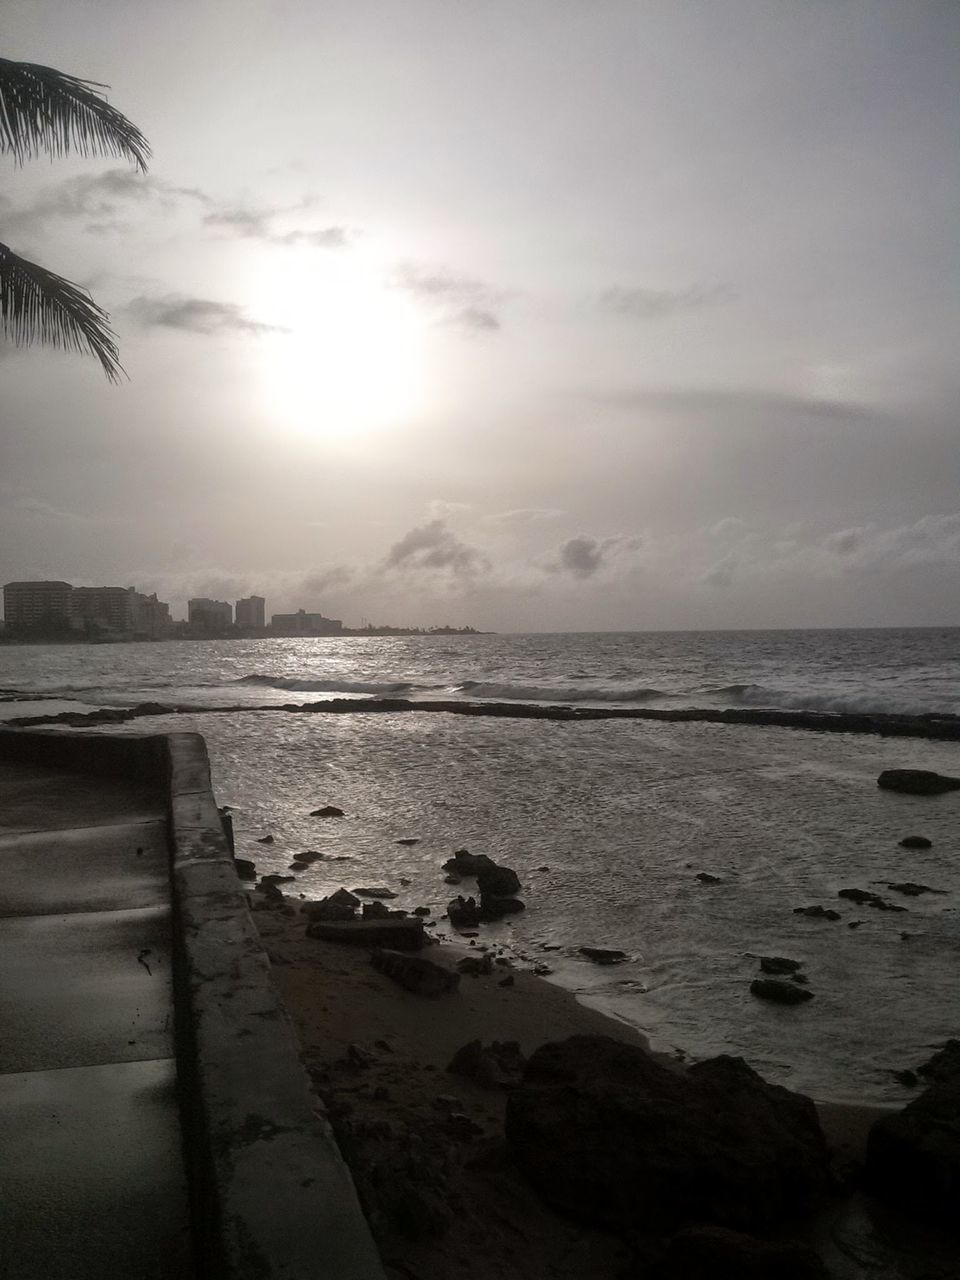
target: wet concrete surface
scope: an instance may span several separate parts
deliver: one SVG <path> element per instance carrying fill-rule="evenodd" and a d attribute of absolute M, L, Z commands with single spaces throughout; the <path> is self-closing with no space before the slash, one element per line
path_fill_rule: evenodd
<path fill-rule="evenodd" d="M 83 1280 L 113 1275 L 124 1280 L 163 1280 L 191 1276 L 187 1199 L 175 1081 L 169 873 L 164 798 L 160 793 L 112 779 L 0 761 L 0 1187 L 0 1274 L 23 1280 Z"/>

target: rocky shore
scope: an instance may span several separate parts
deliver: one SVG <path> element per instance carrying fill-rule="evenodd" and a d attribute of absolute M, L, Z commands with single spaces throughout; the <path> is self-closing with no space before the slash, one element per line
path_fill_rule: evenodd
<path fill-rule="evenodd" d="M 817 1280 L 875 1276 L 955 1280 L 954 1241 L 940 1229 L 955 1219 L 958 1159 L 955 1058 L 949 1053 L 929 1063 L 931 1088 L 901 1112 L 814 1104 L 802 1095 L 768 1084 L 739 1059 L 721 1057 L 691 1066 L 650 1052 L 637 1030 L 578 1004 L 570 994 L 515 966 L 507 955 L 476 936 L 457 946 L 433 944 L 422 917 L 393 913 L 381 898 L 342 891 L 318 904 L 289 899 L 273 883 L 250 897 L 278 985 L 300 1037 L 305 1064 L 350 1165 L 389 1276 L 402 1280 L 581 1280 Z M 923 1206 L 916 1222 L 899 1214 L 912 1203 L 897 1169 L 924 1188 L 939 1179 L 940 1201 Z M 954 1144 L 932 1161 L 925 1144 L 946 1126 Z"/>

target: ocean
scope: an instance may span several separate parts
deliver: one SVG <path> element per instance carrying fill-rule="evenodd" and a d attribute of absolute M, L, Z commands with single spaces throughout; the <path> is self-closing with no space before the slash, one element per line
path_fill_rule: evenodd
<path fill-rule="evenodd" d="M 825 1099 L 895 1103 L 910 1096 L 891 1073 L 920 1063 L 960 1026 L 960 792 L 927 799 L 878 790 L 879 771 L 905 765 L 960 775 L 960 743 L 743 725 L 615 720 L 565 721 L 407 712 L 293 715 L 283 705 L 368 695 L 604 707 L 757 707 L 840 712 L 960 715 L 960 629 L 829 631 L 374 637 L 0 647 L 0 686 L 5 696 L 38 700 L 0 702 L 1 717 L 159 702 L 181 710 L 107 728 L 111 732 L 199 731 L 207 739 L 218 800 L 233 809 L 238 854 L 255 859 L 261 872 L 286 872 L 293 853 L 310 849 L 328 855 L 284 888 L 314 898 L 340 886 L 388 885 L 402 907 L 432 906 L 439 920 L 451 895 L 439 865 L 458 847 L 487 853 L 520 873 L 527 910 L 480 933 L 524 964 L 541 965 L 581 998 L 639 1026 L 656 1046 L 692 1060 L 724 1051 L 743 1056 L 766 1077 Z M 748 992 L 762 954 L 801 959 L 814 999 L 795 1009 L 760 1002 Z M 837 897 L 845 886 L 876 891 L 905 911 L 881 911 Z M 627 961 L 598 968 L 578 952 L 583 945 L 622 949 Z M 793 908 L 817 904 L 840 911 L 840 922 L 799 916 Z M 941 891 L 909 898 L 885 886 L 915 881 Z M 310 818 L 310 811 L 328 803 L 346 810 L 342 822 Z M 915 833 L 933 840 L 929 850 L 903 850 L 898 841 Z"/>

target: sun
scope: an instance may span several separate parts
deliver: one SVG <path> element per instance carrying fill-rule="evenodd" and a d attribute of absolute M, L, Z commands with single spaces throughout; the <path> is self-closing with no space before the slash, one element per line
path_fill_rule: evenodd
<path fill-rule="evenodd" d="M 257 350 L 265 404 L 272 422 L 334 440 L 400 424 L 414 415 L 424 400 L 425 328 L 422 317 L 409 297 L 385 283 L 383 270 L 358 250 L 297 249 L 271 255 L 259 270 L 255 286 L 255 315 L 273 330 L 262 335 Z"/>

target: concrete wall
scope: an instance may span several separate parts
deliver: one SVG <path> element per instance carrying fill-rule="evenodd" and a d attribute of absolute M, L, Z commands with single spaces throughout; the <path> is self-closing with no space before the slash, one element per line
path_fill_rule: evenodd
<path fill-rule="evenodd" d="M 301 1065 L 296 1037 L 275 988 L 230 855 L 211 788 L 205 743 L 199 734 L 116 736 L 67 732 L 0 730 L 0 758 L 155 783 L 167 790 L 170 818 L 178 1067 L 185 1152 L 190 1182 L 198 1274 L 205 1280 L 383 1280 L 383 1272 L 347 1168 Z"/>

